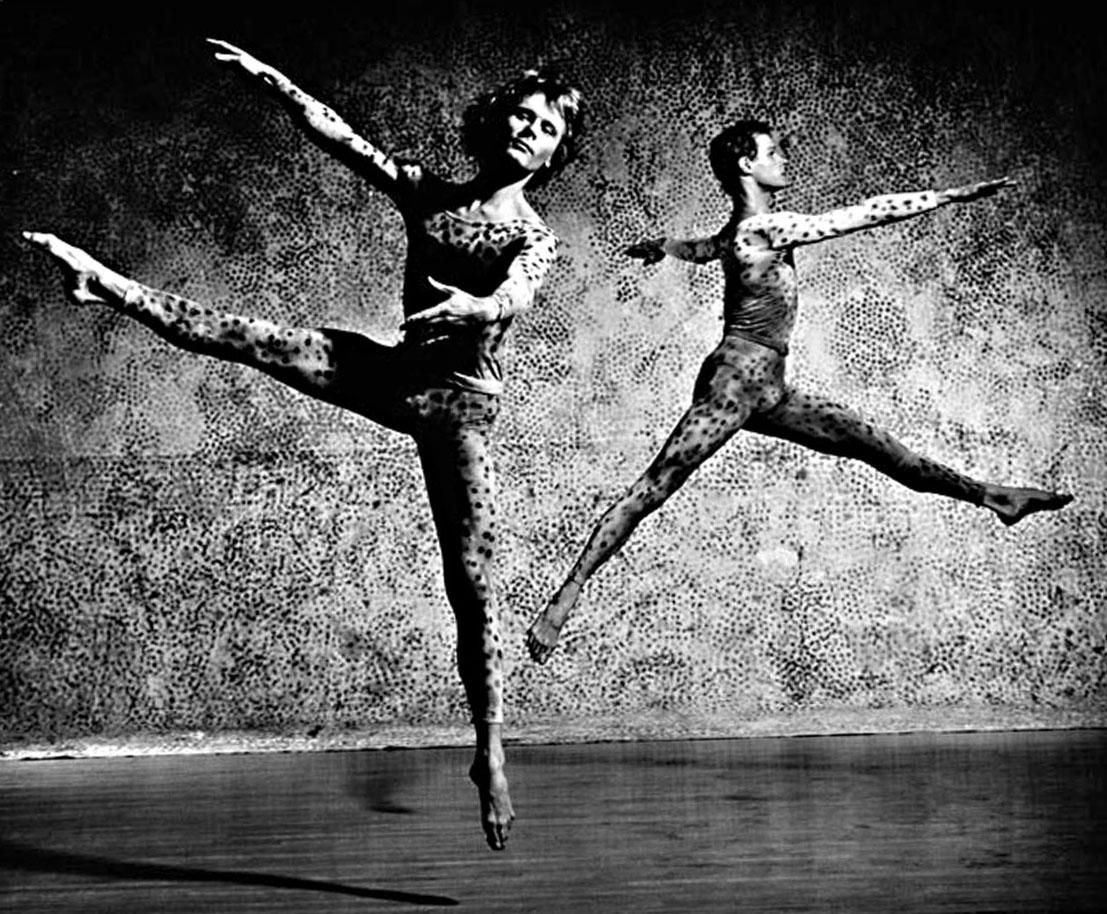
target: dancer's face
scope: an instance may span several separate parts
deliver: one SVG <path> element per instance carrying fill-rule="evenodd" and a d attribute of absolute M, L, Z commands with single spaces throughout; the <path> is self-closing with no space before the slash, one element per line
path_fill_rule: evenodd
<path fill-rule="evenodd" d="M 508 113 L 507 156 L 525 170 L 534 173 L 547 165 L 553 156 L 565 132 L 566 126 L 563 118 L 544 95 L 539 93 L 522 98 Z"/>
<path fill-rule="evenodd" d="M 791 182 L 784 171 L 788 161 L 779 145 L 777 137 L 766 134 L 756 134 L 754 138 L 757 145 L 757 155 L 752 158 L 745 158 L 742 163 L 746 171 L 761 187 L 771 191 L 789 186 Z"/>

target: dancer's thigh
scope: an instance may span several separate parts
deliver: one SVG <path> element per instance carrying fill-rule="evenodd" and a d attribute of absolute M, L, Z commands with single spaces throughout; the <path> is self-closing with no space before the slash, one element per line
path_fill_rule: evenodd
<path fill-rule="evenodd" d="M 410 367 L 404 363 L 397 348 L 381 344 L 365 336 L 348 331 L 326 328 L 321 331 L 327 339 L 331 350 L 333 377 L 328 385 L 320 389 L 312 388 L 304 391 L 331 404 L 354 412 L 391 429 L 410 434 L 415 431 L 417 410 L 413 405 L 414 392 L 427 385 L 425 379 L 413 376 Z M 291 386 L 298 386 L 293 379 Z"/>
<path fill-rule="evenodd" d="M 692 404 L 675 426 L 646 475 L 665 483 L 665 477 L 672 477 L 669 486 L 678 485 L 695 469 L 719 449 L 733 434 L 746 425 L 751 415 L 769 408 L 779 400 L 782 392 L 782 358 L 775 352 L 757 344 L 740 341 L 736 344 L 725 341 L 705 359 L 695 383 Z"/>
<path fill-rule="evenodd" d="M 490 441 L 491 428 L 499 409 L 499 399 L 490 395 L 447 389 L 430 389 L 413 395 L 407 399 L 414 416 L 413 431 L 423 468 L 428 495 L 445 563 L 448 583 L 474 589 L 482 602 L 488 598 L 487 570 L 494 554 L 496 535 L 496 488 Z M 464 580 L 450 580 L 458 576 Z"/>
<path fill-rule="evenodd" d="M 788 387 L 782 399 L 771 409 L 752 416 L 745 427 L 750 431 L 790 441 L 824 453 L 840 456 L 855 456 L 857 451 L 882 450 L 895 440 L 862 417 L 858 412 L 821 395 L 808 393 Z"/>

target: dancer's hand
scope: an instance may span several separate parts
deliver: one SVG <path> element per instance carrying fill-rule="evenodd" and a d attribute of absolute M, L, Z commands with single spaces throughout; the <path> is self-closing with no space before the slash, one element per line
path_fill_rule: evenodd
<path fill-rule="evenodd" d="M 126 298 L 126 286 L 110 282 L 113 277 L 125 284 L 129 282 L 114 274 L 84 251 L 65 242 L 51 233 L 25 231 L 21 234 L 29 242 L 39 247 L 54 258 L 63 271 L 66 295 L 74 304 L 83 305 L 92 303 L 105 304 L 109 302 L 104 293 L 115 294 L 115 298 Z"/>
<path fill-rule="evenodd" d="M 643 240 L 624 249 L 624 253 L 631 257 L 643 260 L 646 265 L 651 265 L 659 262 L 667 256 L 664 248 L 665 238 L 656 238 L 658 239 Z"/>
<path fill-rule="evenodd" d="M 437 281 L 431 277 L 427 277 L 428 284 L 448 296 L 443 302 L 408 317 L 401 323 L 401 328 L 424 327 L 460 326 L 487 323 L 496 320 L 499 316 L 497 306 L 491 299 L 475 296 L 458 288 Z"/>
<path fill-rule="evenodd" d="M 938 193 L 939 202 L 955 202 L 960 203 L 972 201 L 993 195 L 1004 189 L 1015 186 L 1015 181 L 1008 177 L 998 179 L 988 180 L 945 190 Z"/>
<path fill-rule="evenodd" d="M 262 62 L 247 52 L 227 42 L 217 39 L 207 38 L 207 42 L 219 49 L 215 54 L 216 61 L 240 68 L 249 75 L 259 78 L 268 85 L 278 87 L 291 83 L 285 76 L 274 68 Z"/>

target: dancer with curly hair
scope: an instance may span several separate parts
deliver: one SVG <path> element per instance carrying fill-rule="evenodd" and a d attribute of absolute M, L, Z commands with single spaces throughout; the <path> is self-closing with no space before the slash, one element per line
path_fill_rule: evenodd
<path fill-rule="evenodd" d="M 104 304 L 141 323 L 180 349 L 247 365 L 316 399 L 352 411 L 415 439 L 442 555 L 445 587 L 457 624 L 457 662 L 475 727 L 476 753 L 469 773 L 479 792 L 482 826 L 490 848 L 503 849 L 514 815 L 506 777 L 503 743 L 503 650 L 492 573 L 497 540 L 496 501 L 489 437 L 504 388 L 499 355 L 504 336 L 516 317 L 528 309 L 555 256 L 557 238 L 528 203 L 524 191 L 556 174 L 574 157 L 581 128 L 581 92 L 555 74 L 531 70 L 474 102 L 465 113 L 463 138 L 479 169 L 470 180 L 449 181 L 414 163 L 401 163 L 358 134 L 330 108 L 308 95 L 277 70 L 231 44 L 210 38 L 217 60 L 263 85 L 313 141 L 390 197 L 403 216 L 409 241 L 403 289 L 403 340 L 389 347 L 356 333 L 326 328 L 287 327 L 268 319 L 226 313 L 137 283 L 49 233 L 25 232 L 25 237 L 54 257 L 65 270 L 67 294 L 74 302 Z"/>

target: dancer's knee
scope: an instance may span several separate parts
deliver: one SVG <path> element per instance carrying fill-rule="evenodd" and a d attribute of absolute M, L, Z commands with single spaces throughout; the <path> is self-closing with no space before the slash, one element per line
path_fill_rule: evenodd
<path fill-rule="evenodd" d="M 882 470 L 887 475 L 914 491 L 923 491 L 925 487 L 925 475 L 923 469 L 923 460 L 919 455 L 900 446 L 878 456 L 884 465 L 876 464 L 878 470 Z"/>
<path fill-rule="evenodd" d="M 491 581 L 485 562 L 474 555 L 445 563 L 444 569 L 444 581 L 447 598 L 456 615 L 460 618 L 466 617 L 483 616 L 491 602 Z"/>
<path fill-rule="evenodd" d="M 629 493 L 629 499 L 642 510 L 643 515 L 654 512 L 687 481 L 692 471 L 691 467 L 679 466 L 656 466 L 651 468 L 632 487 Z"/>
<path fill-rule="evenodd" d="M 897 447 L 876 448 L 859 452 L 846 448 L 841 450 L 840 455 L 860 460 L 868 464 L 881 473 L 913 491 L 927 491 L 925 461 L 919 455 L 901 446 Z"/>

